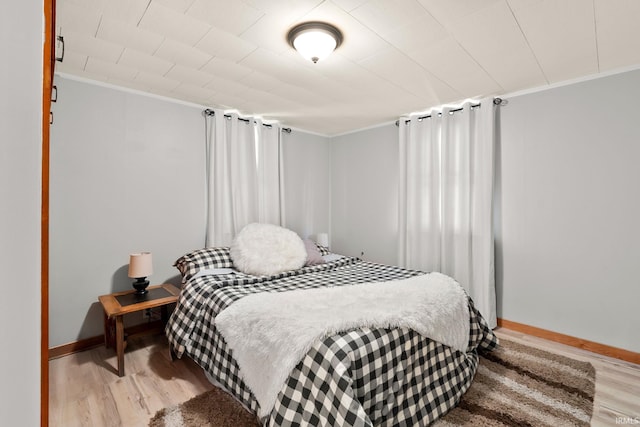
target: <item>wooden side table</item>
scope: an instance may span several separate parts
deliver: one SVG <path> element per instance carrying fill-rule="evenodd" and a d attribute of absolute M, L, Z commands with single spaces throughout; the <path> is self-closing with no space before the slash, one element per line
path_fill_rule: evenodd
<path fill-rule="evenodd" d="M 100 296 L 99 300 L 103 307 L 104 311 L 104 322 L 105 344 L 107 348 L 112 347 L 116 347 L 118 376 L 124 376 L 124 350 L 126 346 L 123 319 L 124 315 L 130 313 L 137 312 L 156 307 L 161 307 L 161 315 L 164 324 L 168 319 L 168 314 L 167 305 L 173 303 L 177 302 L 180 290 L 171 284 L 164 284 L 147 287 L 148 293 L 143 296 L 137 296 L 134 290 L 121 292 Z"/>

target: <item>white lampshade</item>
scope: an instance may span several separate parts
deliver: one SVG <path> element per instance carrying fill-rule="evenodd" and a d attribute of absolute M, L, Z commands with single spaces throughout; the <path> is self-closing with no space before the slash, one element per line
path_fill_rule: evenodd
<path fill-rule="evenodd" d="M 318 233 L 317 236 L 317 244 L 321 245 L 319 246 L 329 247 L 329 243 L 328 234 L 326 233 Z"/>
<path fill-rule="evenodd" d="M 338 29 L 329 24 L 321 22 L 309 22 L 298 25 L 289 31 L 288 35 L 288 41 L 303 57 L 310 60 L 315 63 L 325 58 L 335 50 L 342 43 L 342 34 Z"/>
<path fill-rule="evenodd" d="M 130 254 L 130 259 L 128 273 L 128 277 L 133 278 L 142 278 L 150 276 L 153 272 L 152 265 L 152 254 L 149 252 L 142 252 L 140 253 L 134 253 Z"/>

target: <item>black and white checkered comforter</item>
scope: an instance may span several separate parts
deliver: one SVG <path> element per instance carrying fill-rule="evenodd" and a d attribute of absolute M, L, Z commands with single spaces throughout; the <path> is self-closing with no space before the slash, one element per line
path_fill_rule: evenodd
<path fill-rule="evenodd" d="M 472 381 L 478 362 L 477 348 L 492 349 L 497 344 L 497 340 L 469 299 L 469 343 L 467 352 L 457 351 L 406 328 L 388 329 L 361 328 L 350 330 L 328 337 L 315 344 L 293 371 L 281 390 L 271 415 L 262 420 L 264 426 L 294 425 L 334 426 L 426 426 L 443 415 L 456 405 Z M 404 279 L 423 273 L 359 260 L 355 258 L 344 258 L 340 260 L 270 277 L 241 276 L 203 276 L 193 278 L 186 284 L 166 329 L 169 342 L 178 357 L 186 353 L 247 407 L 257 413 L 258 403 L 243 381 L 241 372 L 229 349 L 213 323 L 215 316 L 235 301 L 247 295 L 262 292 L 272 292 Z"/>

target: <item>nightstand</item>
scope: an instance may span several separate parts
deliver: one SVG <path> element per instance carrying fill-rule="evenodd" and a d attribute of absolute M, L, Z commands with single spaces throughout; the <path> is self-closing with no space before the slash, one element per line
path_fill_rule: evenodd
<path fill-rule="evenodd" d="M 124 376 L 124 350 L 126 346 L 123 319 L 125 314 L 137 312 L 157 307 L 161 307 L 161 314 L 164 325 L 168 319 L 168 312 L 167 305 L 177 301 L 180 290 L 171 284 L 164 284 L 147 287 L 148 293 L 143 296 L 137 296 L 134 290 L 121 292 L 100 296 L 99 300 L 103 307 L 104 311 L 104 323 L 105 345 L 107 348 L 112 347 L 116 347 L 117 359 L 117 370 L 120 377 Z"/>

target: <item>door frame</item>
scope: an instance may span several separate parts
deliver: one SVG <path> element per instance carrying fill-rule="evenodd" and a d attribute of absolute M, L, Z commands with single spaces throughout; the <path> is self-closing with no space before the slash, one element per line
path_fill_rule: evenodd
<path fill-rule="evenodd" d="M 48 427 L 49 423 L 49 178 L 50 156 L 50 139 L 51 101 L 55 60 L 55 0 L 43 0 L 43 12 L 44 20 L 42 103 L 42 151 L 41 180 L 41 281 L 40 285 L 41 291 L 41 342 L 40 369 L 41 373 L 40 388 L 40 427 Z"/>

